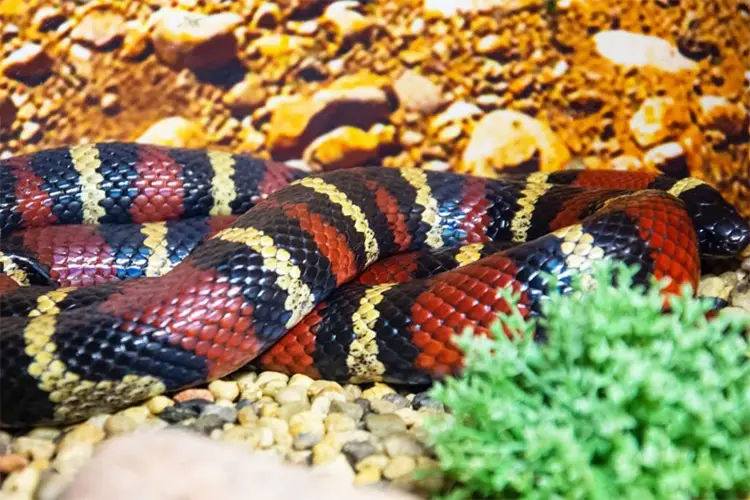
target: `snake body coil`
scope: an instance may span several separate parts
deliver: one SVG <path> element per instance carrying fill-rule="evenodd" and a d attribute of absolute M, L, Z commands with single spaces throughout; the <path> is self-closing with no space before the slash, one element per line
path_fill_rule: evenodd
<path fill-rule="evenodd" d="M 522 315 L 538 314 L 549 285 L 548 273 L 558 278 L 557 288 L 565 292 L 572 276 L 605 257 L 641 267 L 636 279 L 645 283 L 650 276 L 669 279 L 668 294 L 686 283 L 697 287 L 702 259 L 738 256 L 750 243 L 749 226 L 711 186 L 694 179 L 677 180 L 642 172 L 569 171 L 552 174 L 538 173 L 495 180 L 415 169 L 361 168 L 309 175 L 280 164 L 222 152 L 118 143 L 98 143 L 43 151 L 0 161 L 0 308 L 0 423 L 7 426 L 74 422 L 101 411 L 113 411 L 159 393 L 181 389 L 229 374 L 252 361 L 261 367 L 342 381 L 420 383 L 460 371 L 462 358 L 450 337 L 468 327 L 483 335 L 507 305 L 496 291 L 506 287 L 520 294 Z"/>

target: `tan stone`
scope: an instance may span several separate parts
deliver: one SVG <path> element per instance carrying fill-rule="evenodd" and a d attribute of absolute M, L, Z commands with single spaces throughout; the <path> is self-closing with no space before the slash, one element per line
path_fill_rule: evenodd
<path fill-rule="evenodd" d="M 379 148 L 379 141 L 377 135 L 369 133 L 358 128 L 346 126 L 336 129 L 319 137 L 310 144 L 303 154 L 304 161 L 311 165 L 317 165 L 323 170 L 333 170 L 361 166 L 367 161 L 376 156 Z"/>
<path fill-rule="evenodd" d="M 208 144 L 208 140 L 201 126 L 195 122 L 178 116 L 173 116 L 159 121 L 148 128 L 136 141 L 140 143 L 152 144 L 177 147 L 204 147 Z"/>
<path fill-rule="evenodd" d="M 667 97 L 652 97 L 644 101 L 630 120 L 629 125 L 631 133 L 638 144 L 645 147 L 653 145 L 668 137 L 670 132 L 667 122 L 667 117 L 670 107 L 674 105 L 674 100 Z"/>
<path fill-rule="evenodd" d="M 372 31 L 376 24 L 373 18 L 365 16 L 353 9 L 359 5 L 357 2 L 345 0 L 346 1 L 337 1 L 328 6 L 320 20 L 322 26 L 330 26 L 335 32 L 340 41 L 349 40 L 365 37 Z"/>
<path fill-rule="evenodd" d="M 296 36 L 276 33 L 262 36 L 251 43 L 248 49 L 248 54 L 253 54 L 257 53 L 266 57 L 279 57 L 295 53 L 303 52 L 310 49 L 313 45 L 312 39 L 307 38 L 300 36 Z"/>
<path fill-rule="evenodd" d="M 0 68 L 6 76 L 17 78 L 34 78 L 44 76 L 51 70 L 53 61 L 42 46 L 36 43 L 28 42 L 21 47 L 15 50 L 2 61 Z"/>
<path fill-rule="evenodd" d="M 697 64 L 680 53 L 676 46 L 661 38 L 622 30 L 605 30 L 597 33 L 593 39 L 598 54 L 615 64 L 628 67 L 639 67 L 650 66 L 666 72 L 675 72 L 696 69 Z"/>
<path fill-rule="evenodd" d="M 700 123 L 709 128 L 720 131 L 728 137 L 736 137 L 742 134 L 745 129 L 748 118 L 748 113 L 744 105 L 740 103 L 733 103 L 724 97 L 712 95 L 707 95 L 699 98 L 699 103 L 701 110 L 700 119 Z"/>
<path fill-rule="evenodd" d="M 520 165 L 539 155 L 539 170 L 547 172 L 561 169 L 570 159 L 570 154 L 566 146 L 546 124 L 520 112 L 505 110 L 498 110 L 487 115 L 478 122 L 463 155 L 459 171 L 484 176 L 494 176 L 497 171 Z"/>
<path fill-rule="evenodd" d="M 105 6 L 100 8 L 91 9 L 81 20 L 72 31 L 70 36 L 74 40 L 96 48 L 101 49 L 111 45 L 117 41 L 121 40 L 125 32 L 125 19 L 122 14 L 111 8 Z"/>
<path fill-rule="evenodd" d="M 318 137 L 341 126 L 350 126 L 365 129 L 387 117 L 391 111 L 387 92 L 388 80 L 368 73 L 362 73 L 343 77 L 309 97 L 301 96 L 280 102 L 273 110 L 267 140 L 267 144 L 275 158 L 281 160 L 299 158 L 306 147 Z"/>
<path fill-rule="evenodd" d="M 161 9 L 153 14 L 152 21 L 154 27 L 153 42 L 157 54 L 162 61 L 177 68 L 188 68 L 194 70 L 210 70 L 223 66 L 236 58 L 238 45 L 233 31 L 242 21 L 241 16 L 233 13 L 206 15 L 175 9 Z"/>
<path fill-rule="evenodd" d="M 429 79 L 415 71 L 411 70 L 406 70 L 393 84 L 394 91 L 399 100 L 400 106 L 407 110 L 414 111 L 418 111 L 425 114 L 431 114 L 438 110 L 444 102 L 444 100 L 441 89 Z"/>

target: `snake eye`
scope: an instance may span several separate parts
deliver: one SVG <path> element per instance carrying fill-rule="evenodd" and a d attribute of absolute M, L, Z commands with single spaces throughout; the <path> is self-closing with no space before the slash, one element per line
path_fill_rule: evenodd
<path fill-rule="evenodd" d="M 679 197 L 683 200 L 696 228 L 701 255 L 710 258 L 720 258 L 735 257 L 747 251 L 750 244 L 750 225 L 717 191 L 707 185 L 701 185 L 682 193 Z"/>

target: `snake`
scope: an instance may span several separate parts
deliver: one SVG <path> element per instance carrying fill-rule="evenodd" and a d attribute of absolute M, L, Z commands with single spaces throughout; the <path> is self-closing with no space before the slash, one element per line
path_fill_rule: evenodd
<path fill-rule="evenodd" d="M 96 142 L 41 150 L 0 160 L 0 426 L 66 425 L 225 377 L 247 366 L 347 383 L 425 384 L 462 373 L 465 358 L 454 337 L 465 331 L 490 337 L 500 314 L 514 308 L 525 318 L 542 317 L 551 293 L 571 293 L 573 282 L 606 259 L 636 267 L 635 284 L 664 283 L 663 294 L 677 294 L 687 286 L 696 291 L 704 262 L 746 256 L 750 242 L 749 223 L 710 184 L 695 178 L 674 178 L 648 171 L 572 170 L 502 175 L 492 178 L 412 167 L 365 166 L 312 173 L 264 158 L 221 150 L 122 142 Z M 518 298 L 509 303 L 504 289 Z M 543 343 L 544 331 L 534 334 Z"/>

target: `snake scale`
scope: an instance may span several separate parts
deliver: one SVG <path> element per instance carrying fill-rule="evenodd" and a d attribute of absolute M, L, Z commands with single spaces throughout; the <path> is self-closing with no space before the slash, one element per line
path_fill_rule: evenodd
<path fill-rule="evenodd" d="M 462 356 L 450 338 L 470 326 L 477 335 L 488 335 L 498 313 L 509 306 L 497 292 L 502 287 L 518 293 L 523 316 L 539 315 L 553 276 L 558 291 L 567 292 L 571 278 L 605 257 L 641 267 L 635 279 L 645 284 L 651 275 L 669 282 L 665 293 L 677 292 L 684 283 L 697 287 L 702 259 L 735 258 L 750 245 L 749 224 L 710 185 L 696 179 L 673 179 L 651 173 L 583 170 L 515 175 L 494 179 L 409 168 L 364 167 L 311 174 L 278 163 L 226 152 L 106 141 L 44 150 L 0 161 L 0 423 L 4 426 L 71 423 L 104 411 L 111 412 L 164 392 L 172 392 L 227 375 L 246 365 L 340 381 L 418 384 L 461 372 Z"/>

